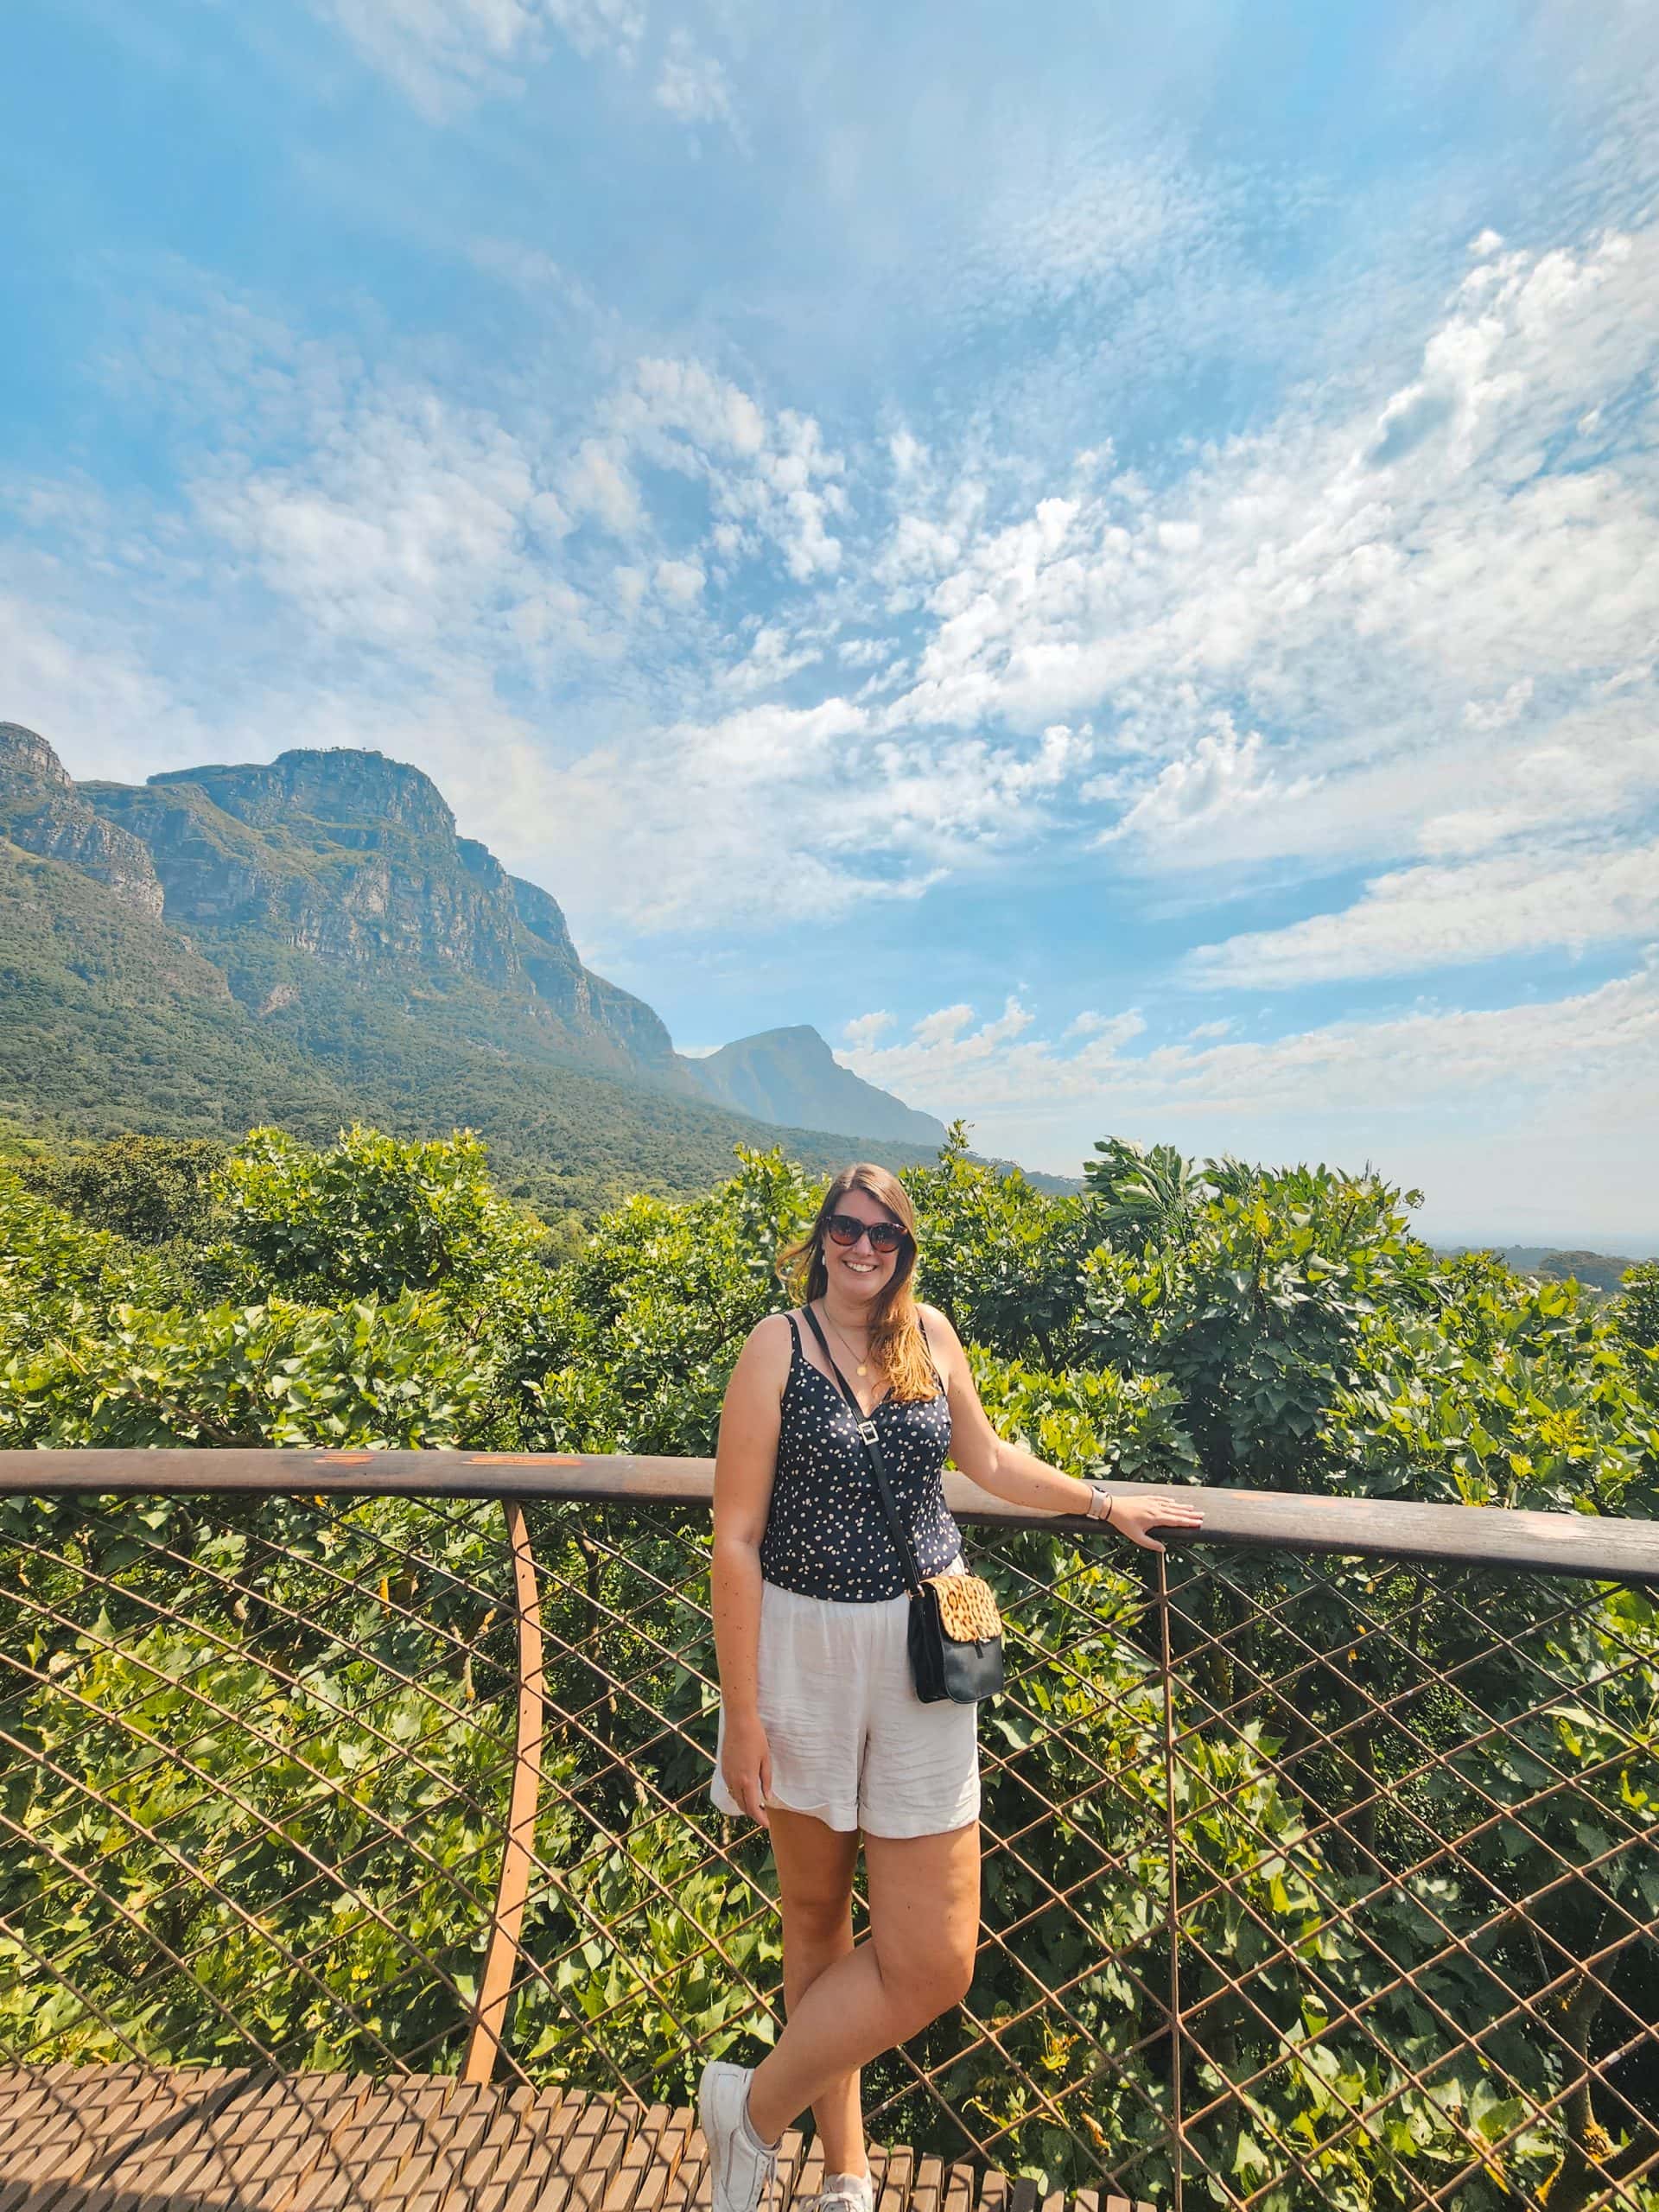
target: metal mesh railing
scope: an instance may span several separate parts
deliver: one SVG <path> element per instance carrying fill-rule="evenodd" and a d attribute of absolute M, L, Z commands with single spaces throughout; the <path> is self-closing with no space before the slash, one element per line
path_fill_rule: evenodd
<path fill-rule="evenodd" d="M 985 1904 L 978 1972 L 966 2004 L 866 2074 L 873 2132 L 948 2156 L 1168 2205 L 1659 2207 L 1659 1532 L 1630 1524 L 1209 1493 L 1205 1540 L 1160 1561 L 1073 1524 L 976 1521 L 971 1562 L 997 1585 L 1008 1630 L 1008 1693 L 983 1711 Z M 11 1457 L 0 1503 L 0 2063 L 102 2061 L 453 2073 L 683 2101 L 705 2056 L 770 2039 L 781 2018 L 779 1948 L 765 1838 L 709 1808 L 716 1692 L 707 1602 L 708 1471 L 702 1464 L 173 1452 Z"/>

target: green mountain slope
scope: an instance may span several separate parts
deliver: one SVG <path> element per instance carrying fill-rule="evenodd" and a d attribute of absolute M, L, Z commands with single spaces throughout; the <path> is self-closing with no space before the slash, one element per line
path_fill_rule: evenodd
<path fill-rule="evenodd" d="M 16 723 L 0 722 L 0 1115 L 79 1136 L 121 1132 L 232 1136 L 266 1121 L 315 1141 L 358 1119 L 413 1137 L 472 1126 L 490 1140 L 503 1180 L 546 1205 L 594 1203 L 633 1189 L 677 1194 L 706 1187 L 729 1171 L 734 1144 L 781 1146 L 810 1170 L 861 1155 L 896 1166 L 934 1156 L 944 1127 L 841 1067 L 817 1032 L 801 1026 L 743 1039 L 702 1062 L 682 1058 L 652 1007 L 584 967 L 552 895 L 509 874 L 483 845 L 459 835 L 448 804 L 423 772 L 372 752 L 293 750 L 264 765 L 207 766 L 154 777 L 144 785 L 73 781 L 47 740 Z"/>
<path fill-rule="evenodd" d="M 258 918 L 200 920 L 188 932 L 162 918 L 156 885 L 181 872 L 173 857 L 151 874 L 147 843 L 121 823 L 105 837 L 114 787 L 77 787 L 35 775 L 37 755 L 0 791 L 0 1114 L 79 1135 L 139 1128 L 175 1135 L 232 1135 L 268 1121 L 316 1141 L 357 1118 L 414 1135 L 474 1126 L 490 1140 L 503 1180 L 545 1205 L 590 1204 L 631 1189 L 678 1193 L 706 1187 L 729 1171 L 734 1144 L 783 1145 L 805 1165 L 823 1170 L 848 1156 L 846 1139 L 766 1124 L 651 1081 L 639 1065 L 653 1041 L 651 1009 L 607 986 L 582 999 L 584 969 L 556 944 L 550 914 L 528 900 L 537 930 L 524 925 L 510 890 L 500 939 L 522 963 L 544 957 L 569 985 L 563 1014 L 531 980 L 511 1000 L 462 961 L 373 957 L 350 963 L 283 941 Z M 264 871 L 249 899 L 291 895 L 267 848 L 189 862 L 219 890 Z M 197 837 L 229 838 L 192 799 L 172 833 L 188 855 Z M 855 1147 L 899 1166 L 918 1148 L 863 1143 Z M 618 1039 L 639 1028 L 647 1051 L 636 1058 Z M 523 1012 L 532 995 L 551 1009 L 541 1018 Z M 304 889 L 287 912 L 306 913 Z"/>

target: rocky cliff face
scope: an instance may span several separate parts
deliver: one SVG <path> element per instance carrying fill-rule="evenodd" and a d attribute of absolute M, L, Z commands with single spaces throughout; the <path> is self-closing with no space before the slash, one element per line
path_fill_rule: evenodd
<path fill-rule="evenodd" d="M 400 830 L 414 841 L 448 849 L 457 842 L 454 813 L 425 772 L 373 751 L 340 748 L 291 750 L 270 763 L 201 766 L 151 777 L 148 787 L 162 791 L 188 784 L 203 791 L 221 811 L 254 828 L 291 832 L 312 823 L 334 842 L 354 833 L 378 838 Z"/>
<path fill-rule="evenodd" d="M 521 879 L 505 878 L 522 931 L 520 950 L 527 973 L 539 996 L 567 1020 L 584 1027 L 593 1025 L 616 1039 L 635 1060 L 656 1077 L 682 1089 L 691 1090 L 664 1024 L 647 1004 L 585 969 L 577 958 L 562 910 L 547 892 Z"/>
<path fill-rule="evenodd" d="M 162 912 L 164 892 L 145 845 L 119 825 L 104 820 L 77 788 L 48 741 L 19 724 L 0 722 L 0 836 L 26 851 L 60 861 L 108 885 L 123 903 L 153 918 Z"/>
<path fill-rule="evenodd" d="M 141 788 L 100 782 L 79 787 L 84 809 L 148 857 L 168 922 L 228 951 L 274 945 L 384 983 L 397 975 L 477 985 L 500 1002 L 478 1011 L 529 1028 L 580 1058 L 683 1084 L 667 1033 L 652 1009 L 582 966 L 557 903 L 544 891 L 512 878 L 484 845 L 457 835 L 451 809 L 422 772 L 372 752 L 298 750 L 266 765 L 213 766 L 158 775 Z M 275 1012 L 304 1001 L 304 979 L 291 976 L 275 986 L 261 967 L 257 1003 Z"/>

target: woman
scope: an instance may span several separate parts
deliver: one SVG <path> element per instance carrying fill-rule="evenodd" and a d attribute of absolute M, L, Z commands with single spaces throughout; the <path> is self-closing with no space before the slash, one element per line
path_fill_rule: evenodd
<path fill-rule="evenodd" d="M 810 1234 L 791 1255 L 802 1310 L 761 1320 L 742 1350 L 724 1398 L 715 1480 L 712 1600 L 722 1706 L 714 1803 L 768 1827 L 779 1878 L 787 2026 L 757 2069 L 711 2061 L 702 2075 L 698 2109 L 709 2153 L 713 2212 L 753 2212 L 772 2180 L 777 2139 L 810 2105 L 826 2171 L 820 2212 L 870 2212 L 871 2193 L 860 2101 L 859 2069 L 962 1999 L 972 1979 L 980 1909 L 976 1707 L 918 1700 L 908 1670 L 905 1578 L 836 1370 L 878 1427 L 887 1474 L 924 1576 L 960 1568 L 960 1540 L 940 1482 L 945 1459 L 996 1497 L 1036 1510 L 1108 1519 L 1118 1533 L 1154 1551 L 1153 1526 L 1197 1529 L 1202 1516 L 1188 1503 L 1154 1496 L 1129 1500 L 1065 1475 L 998 1438 L 982 1408 L 959 1341 L 944 1314 L 913 1300 L 914 1216 L 903 1186 L 882 1167 L 858 1164 L 833 1179 Z M 870 1934 L 855 1948 L 851 1923 L 852 1878 L 862 1832 Z"/>

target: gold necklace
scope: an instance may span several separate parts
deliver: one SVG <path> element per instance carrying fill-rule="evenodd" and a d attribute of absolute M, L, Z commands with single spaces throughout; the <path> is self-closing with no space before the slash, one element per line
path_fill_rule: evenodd
<path fill-rule="evenodd" d="M 855 1363 L 855 1371 L 858 1376 L 862 1377 L 868 1374 L 868 1349 L 865 1359 L 861 1361 L 848 1338 L 829 1315 L 826 1303 L 824 1309 L 824 1319 Z"/>

